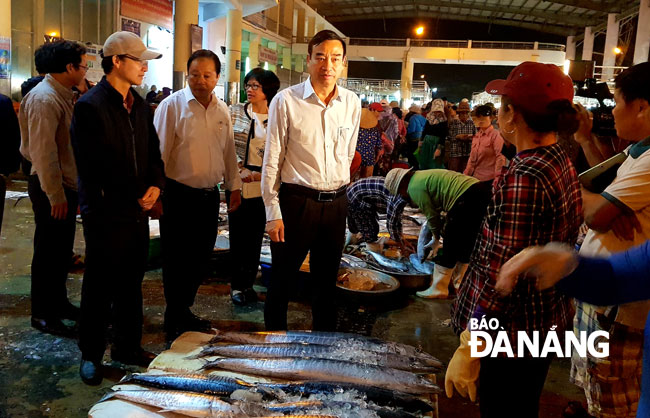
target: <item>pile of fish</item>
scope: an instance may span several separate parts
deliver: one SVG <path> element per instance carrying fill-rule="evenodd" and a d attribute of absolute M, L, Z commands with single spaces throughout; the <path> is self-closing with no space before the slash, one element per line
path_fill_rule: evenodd
<path fill-rule="evenodd" d="M 206 359 L 202 370 L 223 370 L 282 381 L 277 383 L 255 383 L 235 378 L 203 374 L 133 374 L 124 378 L 121 383 L 145 386 L 150 390 L 117 390 L 106 395 L 102 400 L 118 398 L 190 416 L 203 417 L 254 417 L 277 416 L 368 418 L 414 418 L 432 410 L 432 404 L 420 396 L 438 393 L 440 389 L 422 373 L 430 374 L 440 370 L 442 365 L 436 358 L 411 346 L 352 334 L 299 331 L 277 332 L 217 332 L 216 336 L 192 359 L 219 356 L 215 359 Z"/>

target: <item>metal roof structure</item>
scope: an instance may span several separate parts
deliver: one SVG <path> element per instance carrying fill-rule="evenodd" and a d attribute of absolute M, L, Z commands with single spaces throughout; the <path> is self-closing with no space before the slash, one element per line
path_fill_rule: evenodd
<path fill-rule="evenodd" d="M 578 39 L 584 35 L 585 26 L 594 26 L 594 33 L 605 30 L 609 13 L 619 13 L 618 19 L 624 19 L 638 14 L 639 0 L 475 0 L 309 0 L 305 0 L 309 5 L 330 22 L 391 18 L 426 18 L 497 24 L 528 29 L 565 36 L 576 35 Z"/>

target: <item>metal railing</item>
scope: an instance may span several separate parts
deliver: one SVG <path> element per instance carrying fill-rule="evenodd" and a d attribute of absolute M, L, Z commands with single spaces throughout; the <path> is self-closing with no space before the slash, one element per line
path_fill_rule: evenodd
<path fill-rule="evenodd" d="M 408 40 L 404 39 L 399 39 L 377 38 L 350 38 L 349 45 L 368 46 L 406 46 Z"/>
<path fill-rule="evenodd" d="M 410 39 L 410 46 L 415 47 L 428 47 L 451 48 L 468 48 L 469 41 L 465 40 L 434 40 L 414 39 Z"/>
<path fill-rule="evenodd" d="M 263 13 L 259 12 L 244 17 L 243 19 L 253 25 L 262 29 L 266 29 L 267 27 L 267 18 Z"/>

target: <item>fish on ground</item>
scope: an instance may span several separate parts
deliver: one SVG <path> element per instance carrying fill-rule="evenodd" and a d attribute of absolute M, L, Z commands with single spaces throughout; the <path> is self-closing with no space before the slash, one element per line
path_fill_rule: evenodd
<path fill-rule="evenodd" d="M 332 332 L 304 331 L 299 330 L 293 331 L 247 332 L 233 332 L 216 330 L 216 335 L 210 340 L 210 344 L 221 342 L 232 342 L 242 344 L 263 344 L 296 343 L 337 346 L 348 349 L 352 348 L 382 353 L 391 353 L 414 357 L 421 361 L 424 365 L 442 368 L 442 363 L 431 355 L 406 344 L 384 341 L 378 338 L 366 337 L 356 334 Z"/>
<path fill-rule="evenodd" d="M 354 347 L 342 347 L 326 345 L 295 343 L 281 343 L 277 344 L 262 344 L 216 345 L 206 346 L 196 357 L 216 356 L 242 358 L 319 358 L 335 360 L 344 358 L 348 361 L 387 367 L 415 372 L 427 373 L 438 372 L 440 368 L 428 365 L 415 357 L 392 353 L 379 353 Z"/>
<path fill-rule="evenodd" d="M 381 254 L 377 253 L 373 251 L 366 252 L 382 267 L 391 269 L 396 272 L 409 272 L 409 267 L 404 262 L 397 260 L 389 258 Z"/>
<path fill-rule="evenodd" d="M 205 364 L 202 369 L 219 369 L 254 375 L 293 380 L 326 380 L 369 385 L 416 394 L 438 393 L 440 390 L 438 386 L 423 376 L 411 372 L 384 367 L 368 365 L 336 360 L 299 358 L 266 359 L 220 358 Z"/>
<path fill-rule="evenodd" d="M 233 392 L 237 390 L 250 390 L 257 387 L 240 379 L 236 379 L 229 377 L 204 375 L 200 374 L 150 374 L 134 373 L 124 377 L 119 383 L 124 384 L 131 383 L 154 388 L 201 393 L 222 396 L 228 396 Z"/>

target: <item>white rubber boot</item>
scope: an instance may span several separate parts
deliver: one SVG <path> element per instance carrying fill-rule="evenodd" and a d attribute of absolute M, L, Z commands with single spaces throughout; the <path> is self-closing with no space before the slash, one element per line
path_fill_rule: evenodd
<path fill-rule="evenodd" d="M 454 268 L 447 268 L 436 264 L 433 273 L 433 280 L 431 286 L 427 289 L 416 293 L 417 297 L 428 298 L 433 298 L 444 299 L 448 297 L 448 288 Z"/>
<path fill-rule="evenodd" d="M 457 263 L 454 269 L 452 276 L 452 282 L 456 290 L 458 290 L 466 272 L 468 268 L 469 264 L 467 263 Z"/>

